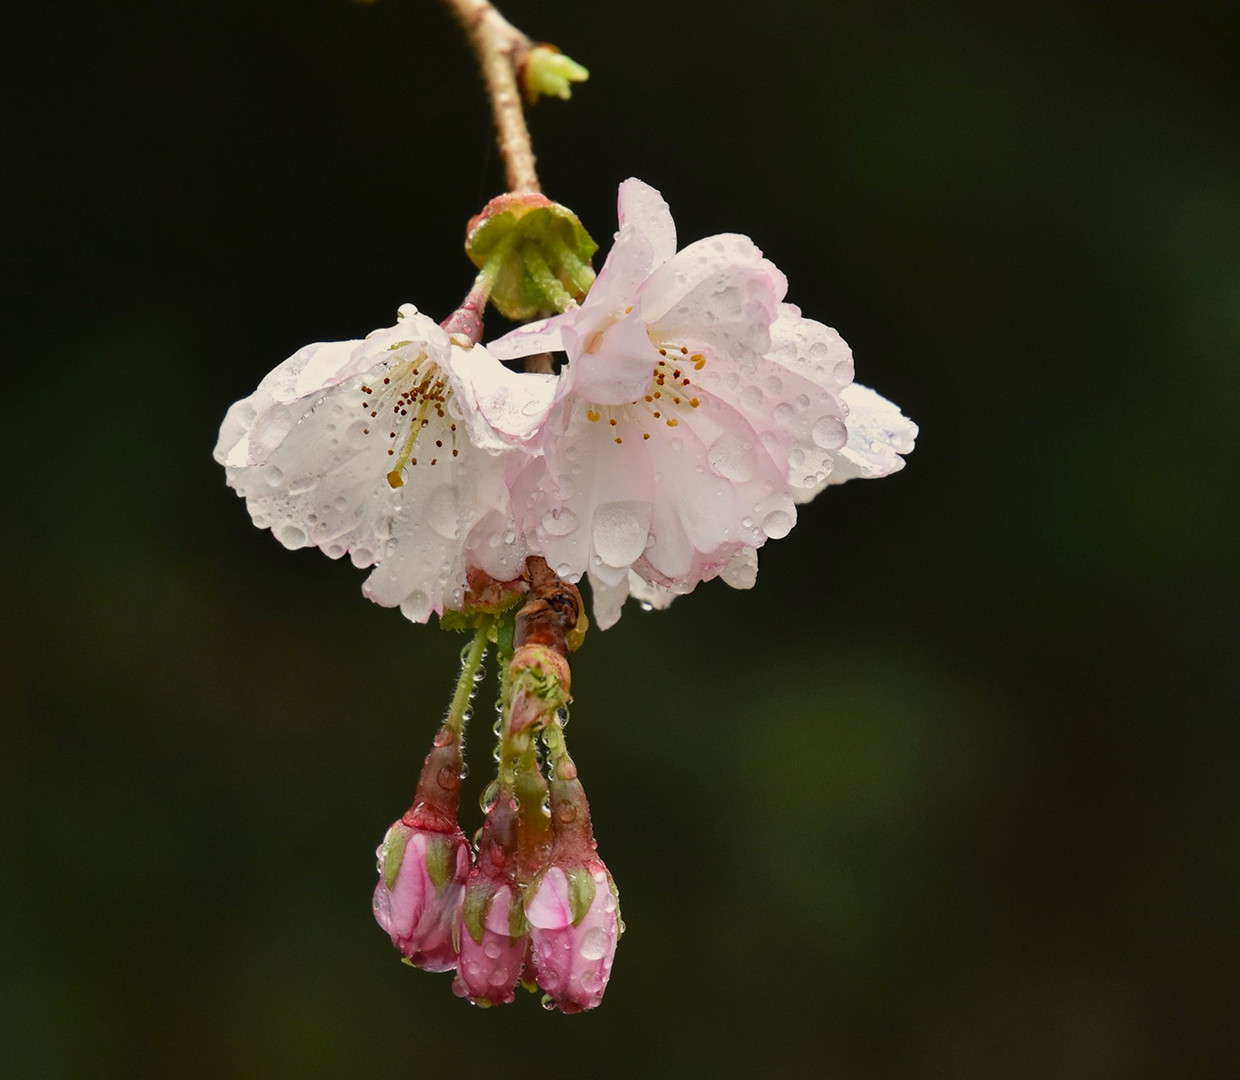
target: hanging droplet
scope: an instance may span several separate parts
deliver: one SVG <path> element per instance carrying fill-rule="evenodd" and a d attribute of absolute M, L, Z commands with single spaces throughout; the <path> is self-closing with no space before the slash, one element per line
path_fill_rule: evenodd
<path fill-rule="evenodd" d="M 497 804 L 499 793 L 499 786 L 498 781 L 492 781 L 484 790 L 481 794 L 480 799 L 480 807 L 484 813 L 489 814 Z"/>

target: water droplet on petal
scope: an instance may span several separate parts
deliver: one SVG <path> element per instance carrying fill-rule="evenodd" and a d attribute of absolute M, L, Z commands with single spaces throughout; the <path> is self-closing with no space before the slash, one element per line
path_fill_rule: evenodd
<path fill-rule="evenodd" d="M 424 516 L 436 533 L 446 539 L 456 539 L 459 531 L 458 512 L 458 497 L 456 489 L 451 485 L 444 484 L 432 491 L 425 504 Z"/>
<path fill-rule="evenodd" d="M 595 551 L 604 562 L 613 567 L 626 567 L 639 557 L 645 549 L 651 513 L 650 504 L 641 502 L 611 502 L 598 507 L 595 512 L 592 532 Z"/>
<path fill-rule="evenodd" d="M 578 525 L 578 520 L 575 514 L 568 508 L 548 511 L 542 518 L 542 525 L 543 531 L 552 536 L 565 536 L 575 531 Z"/>
<path fill-rule="evenodd" d="M 609 942 L 609 936 L 606 930 L 600 927 L 595 927 L 586 934 L 581 942 L 580 951 L 582 958 L 591 961 L 601 959 L 607 951 Z"/>
<path fill-rule="evenodd" d="M 452 791 L 459 787 L 460 783 L 460 777 L 456 770 L 450 766 L 443 766 L 439 771 L 437 777 L 437 783 L 444 791 Z"/>
<path fill-rule="evenodd" d="M 753 444 L 732 432 L 726 432 L 717 438 L 708 450 L 708 460 L 712 469 L 721 477 L 740 483 L 746 482 L 753 477 L 756 467 L 756 456 Z"/>
<path fill-rule="evenodd" d="M 282 544 L 291 549 L 299 548 L 305 545 L 307 541 L 306 534 L 299 526 L 290 523 L 280 527 L 277 533 L 278 538 Z"/>
<path fill-rule="evenodd" d="M 791 530 L 794 524 L 794 520 L 791 514 L 782 510 L 776 510 L 768 514 L 764 519 L 762 525 L 763 532 L 771 539 L 780 539 L 787 535 Z"/>
<path fill-rule="evenodd" d="M 822 449 L 834 450 L 843 447 L 847 441 L 848 433 L 844 421 L 833 415 L 828 414 L 821 417 L 814 424 L 811 432 L 811 436 L 815 444 Z"/>

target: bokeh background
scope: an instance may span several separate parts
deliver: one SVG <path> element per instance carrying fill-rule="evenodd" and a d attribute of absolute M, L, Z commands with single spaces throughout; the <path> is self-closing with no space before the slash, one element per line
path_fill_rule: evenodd
<path fill-rule="evenodd" d="M 593 71 L 570 103 L 542 102 L 531 119 L 545 190 L 577 211 L 607 249 L 618 181 L 635 174 L 663 190 L 685 241 L 719 231 L 746 231 L 789 274 L 791 301 L 838 327 L 856 351 L 858 372 L 921 423 L 919 446 L 900 476 L 830 489 L 763 558 L 752 593 L 711 585 L 659 615 L 634 610 L 577 656 L 569 733 L 629 924 L 603 1009 L 574 1019 L 543 1013 L 534 997 L 484 1012 L 452 998 L 448 980 L 400 965 L 369 913 L 374 844 L 404 807 L 450 690 L 461 640 L 364 602 L 359 572 L 256 531 L 210 455 L 223 411 L 296 347 L 387 326 L 403 300 L 442 318 L 471 282 L 461 246 L 465 221 L 503 187 L 486 104 L 463 39 L 431 0 L 122 3 L 26 4 L 6 10 L 4 213 L 6 412 L 0 431 L 4 547 L 0 754 L 0 1057 L 5 1077 L 422 1077 L 515 1070 L 589 1077 L 1222 1077 L 1240 1075 L 1238 894 L 1236 409 L 1240 384 L 1240 21 L 1235 4 L 803 2 L 590 4 L 512 0 L 504 11 L 533 37 L 554 41 Z M 466 828 L 490 763 L 487 731 L 472 740 Z"/>

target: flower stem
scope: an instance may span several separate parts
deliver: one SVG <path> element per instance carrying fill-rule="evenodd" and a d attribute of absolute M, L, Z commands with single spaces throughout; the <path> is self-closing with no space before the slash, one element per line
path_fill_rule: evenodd
<path fill-rule="evenodd" d="M 479 627 L 471 644 L 462 651 L 462 667 L 444 726 L 454 733 L 459 742 L 466 720 L 466 713 L 476 685 L 476 677 L 488 645 L 491 620 L 484 620 L 483 624 Z"/>
<path fill-rule="evenodd" d="M 446 319 L 441 322 L 441 328 L 451 336 L 464 337 L 472 347 L 481 340 L 484 331 L 483 314 L 489 295 L 494 283 L 495 268 L 489 263 L 477 276 L 473 286 L 458 308 Z"/>
<path fill-rule="evenodd" d="M 539 191 L 540 187 L 535 168 L 535 159 L 525 118 L 517 75 L 519 65 L 532 46 L 530 39 L 505 19 L 489 0 L 443 0 L 468 37 L 480 67 L 490 100 L 497 130 L 498 149 L 505 164 L 508 191 Z"/>

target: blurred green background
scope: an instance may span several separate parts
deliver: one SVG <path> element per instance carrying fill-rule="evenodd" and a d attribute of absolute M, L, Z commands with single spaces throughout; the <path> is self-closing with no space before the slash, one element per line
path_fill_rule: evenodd
<path fill-rule="evenodd" d="M 531 118 L 544 186 L 608 245 L 618 181 L 636 174 L 664 192 L 685 242 L 717 231 L 746 231 L 789 276 L 791 299 L 852 343 L 859 373 L 922 425 L 918 448 L 899 477 L 829 489 L 787 539 L 768 546 L 752 593 L 711 585 L 659 615 L 632 610 L 577 655 L 570 737 L 629 924 L 603 1009 L 574 1019 L 543 1013 L 534 997 L 484 1012 L 452 998 L 448 979 L 404 968 L 370 918 L 374 846 L 411 797 L 416 772 L 449 695 L 460 640 L 364 602 L 360 572 L 256 531 L 210 454 L 224 409 L 295 348 L 387 326 L 403 300 L 442 318 L 469 287 L 464 222 L 503 187 L 485 101 L 463 39 L 431 0 L 11 5 L 6 13 L 5 342 L 11 409 L 0 431 L 6 537 L 0 663 L 1 1060 L 5 1077 L 425 1077 L 504 1070 L 586 1077 L 1222 1077 L 1240 1075 L 1237 739 L 1236 405 L 1240 394 L 1240 21 L 1235 4 L 868 3 L 510 2 L 503 10 L 534 38 L 553 40 L 593 72 L 571 103 L 542 102 Z M 486 726 L 472 741 L 466 829 L 490 763 Z"/>

